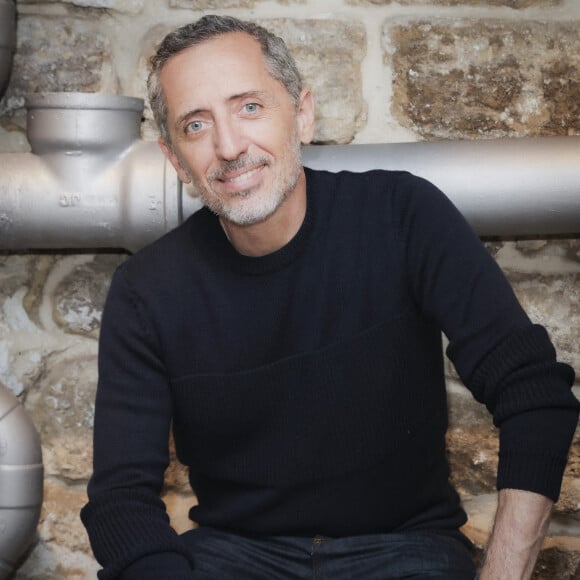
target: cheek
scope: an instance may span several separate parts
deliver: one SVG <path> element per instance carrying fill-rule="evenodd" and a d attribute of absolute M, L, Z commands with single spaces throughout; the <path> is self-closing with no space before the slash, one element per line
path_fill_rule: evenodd
<path fill-rule="evenodd" d="M 192 177 L 196 180 L 200 180 L 204 181 L 206 177 L 211 170 L 213 159 L 212 157 L 206 149 L 202 147 L 191 147 L 186 153 L 184 160 L 184 166 Z"/>
<path fill-rule="evenodd" d="M 287 157 L 289 148 L 291 147 L 295 134 L 292 126 L 283 125 L 262 134 L 259 139 L 254 139 L 254 144 L 262 151 L 268 154 L 276 160 L 280 160 Z"/>

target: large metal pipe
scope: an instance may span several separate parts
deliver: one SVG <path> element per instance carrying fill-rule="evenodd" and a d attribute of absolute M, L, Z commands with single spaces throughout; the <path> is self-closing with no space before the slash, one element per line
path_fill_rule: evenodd
<path fill-rule="evenodd" d="M 374 169 L 400 169 L 410 171 L 431 181 L 446 193 L 481 236 L 512 236 L 552 234 L 571 235 L 580 234 L 580 137 L 545 137 L 539 138 L 463 141 L 426 142 L 397 144 L 307 147 L 303 157 L 304 163 L 310 167 L 335 171 L 346 169 L 357 172 Z"/>
<path fill-rule="evenodd" d="M 43 468 L 40 438 L 30 418 L 18 400 L 7 388 L 0 384 L 0 580 L 10 577 L 17 565 L 20 558 L 29 546 L 39 520 L 43 495 Z"/>
<path fill-rule="evenodd" d="M 0 0 L 0 98 L 2 97 L 7 86 L 11 71 L 13 54 L 15 49 L 16 41 L 16 10 L 13 0 Z"/>
<path fill-rule="evenodd" d="M 0 155 L 0 249 L 121 248 L 134 251 L 164 234 L 200 207 L 199 201 L 186 193 L 174 170 L 161 153 L 156 143 L 142 141 L 138 139 L 143 103 L 142 99 L 98 94 L 65 93 L 29 96 L 27 133 L 33 153 Z M 303 160 L 306 166 L 329 170 L 406 169 L 431 180 L 449 196 L 481 236 L 574 235 L 580 233 L 580 137 L 553 137 L 549 138 L 434 142 L 372 145 L 310 146 L 303 149 Z"/>

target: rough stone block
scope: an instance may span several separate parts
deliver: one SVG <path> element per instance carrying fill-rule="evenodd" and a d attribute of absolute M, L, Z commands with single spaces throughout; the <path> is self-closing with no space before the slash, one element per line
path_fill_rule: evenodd
<path fill-rule="evenodd" d="M 87 501 L 86 491 L 79 487 L 71 487 L 48 479 L 45 485 L 44 499 L 39 528 L 40 535 L 45 542 L 54 542 L 65 545 L 72 550 L 90 553 L 90 548 L 88 538 L 79 516 L 80 511 Z"/>
<path fill-rule="evenodd" d="M 18 42 L 10 84 L 4 98 L 0 104 L 0 115 L 10 114 L 24 107 L 24 99 L 27 94 L 38 92 L 118 92 L 118 82 L 113 73 L 112 50 L 109 39 L 95 31 L 90 22 L 68 18 L 21 16 L 18 21 L 17 38 Z"/>
<path fill-rule="evenodd" d="M 105 9 L 109 11 L 122 13 L 135 14 L 142 12 L 144 4 L 144 0 L 18 0 L 18 4 L 70 4 L 77 7 L 84 8 Z"/>
<path fill-rule="evenodd" d="M 87 468 L 84 464 L 86 448 L 91 443 L 89 434 L 92 429 L 97 376 L 96 353 L 83 355 L 79 352 L 54 352 L 46 358 L 44 372 L 33 389 L 29 391 L 26 400 L 26 407 L 39 431 L 44 446 L 50 448 L 54 445 L 62 445 L 65 438 L 69 440 L 67 449 L 71 464 L 66 470 L 69 474 L 77 468 L 84 474 Z"/>
<path fill-rule="evenodd" d="M 64 332 L 72 333 L 97 338 L 100 325 L 101 316 L 108 290 L 111 277 L 115 269 L 125 258 L 122 254 L 104 254 L 94 256 L 90 262 L 80 264 L 67 274 L 54 289 L 53 298 L 53 304 L 54 320 Z"/>
<path fill-rule="evenodd" d="M 393 94 L 392 112 L 401 124 L 430 139 L 580 134 L 580 40 L 577 23 L 523 21 L 505 22 L 493 20 L 434 20 L 399 23 L 386 22 L 384 30 L 385 62 L 391 66 L 393 75 Z"/>
<path fill-rule="evenodd" d="M 41 345 L 42 341 L 38 326 L 38 306 L 36 301 L 39 291 L 38 284 L 42 285 L 45 278 L 43 273 L 55 260 L 50 256 L 15 256 L 0 256 L 0 302 L 2 306 L 0 310 L 0 380 L 17 395 L 21 395 L 24 391 L 36 382 L 43 372 L 45 351 Z"/>

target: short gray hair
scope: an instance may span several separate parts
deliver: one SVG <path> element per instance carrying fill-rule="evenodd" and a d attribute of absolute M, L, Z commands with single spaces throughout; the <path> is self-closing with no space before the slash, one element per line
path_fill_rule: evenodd
<path fill-rule="evenodd" d="M 171 141 L 167 124 L 167 107 L 160 81 L 160 74 L 167 61 L 173 56 L 186 49 L 226 33 L 243 32 L 254 38 L 260 44 L 269 73 L 285 87 L 295 105 L 298 106 L 300 96 L 302 89 L 302 80 L 296 64 L 285 43 L 282 39 L 255 23 L 227 16 L 207 15 L 192 23 L 183 26 L 171 32 L 164 38 L 150 62 L 152 67 L 147 82 L 150 106 L 162 137 L 171 147 Z"/>

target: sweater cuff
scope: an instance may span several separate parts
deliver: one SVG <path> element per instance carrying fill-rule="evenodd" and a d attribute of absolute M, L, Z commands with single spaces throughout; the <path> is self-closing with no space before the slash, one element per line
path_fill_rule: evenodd
<path fill-rule="evenodd" d="M 563 473 L 567 461 L 559 457 L 539 454 L 529 454 L 513 452 L 500 453 L 497 484 L 497 489 L 519 489 L 538 493 L 556 502 L 559 498 Z"/>
<path fill-rule="evenodd" d="M 502 424 L 500 434 L 500 447 L 497 486 L 498 490 L 506 488 L 519 489 L 535 492 L 545 496 L 556 502 L 559 497 L 563 475 L 567 461 L 567 456 L 578 418 L 577 409 L 542 409 L 514 416 Z"/>
<path fill-rule="evenodd" d="M 140 559 L 129 566 L 120 574 L 120 580 L 191 580 L 193 573 L 190 565 L 187 559 L 179 554 L 166 552 L 164 553 L 150 555 Z"/>

